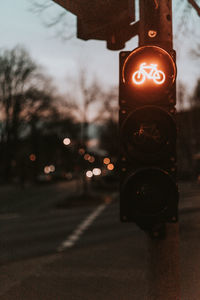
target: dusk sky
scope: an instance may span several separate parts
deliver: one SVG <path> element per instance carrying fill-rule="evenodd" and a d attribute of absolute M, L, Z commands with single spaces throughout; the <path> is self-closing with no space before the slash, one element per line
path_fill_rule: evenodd
<path fill-rule="evenodd" d="M 0 28 L 1 42 L 1 48 L 11 48 L 18 44 L 25 46 L 35 61 L 45 67 L 47 73 L 55 79 L 55 83 L 63 93 L 66 89 L 67 78 L 76 76 L 81 67 L 87 67 L 91 75 L 91 78 L 96 76 L 105 86 L 114 85 L 118 85 L 118 51 L 111 51 L 106 49 L 106 43 L 102 41 L 81 41 L 76 38 L 76 19 L 70 12 L 68 17 L 69 23 L 68 32 L 74 36 L 74 37 L 64 42 L 56 36 L 54 30 L 45 27 L 43 22 L 47 16 L 43 15 L 43 21 L 41 16 L 37 15 L 30 11 L 31 4 L 31 0 L 21 0 L 19 1 L 7 0 L 1 2 L 0 16 L 1 24 Z M 179 38 L 179 43 L 175 39 L 174 47 L 177 52 L 178 79 L 187 85 L 189 92 L 194 87 L 196 80 L 200 75 L 199 69 L 200 59 L 189 59 L 190 51 L 195 43 L 193 37 L 185 35 L 179 36 L 176 27 L 174 32 Z M 194 32 L 200 28 L 200 19 L 194 9 L 192 9 L 190 21 L 194 27 Z M 134 38 L 126 44 L 126 50 L 131 50 L 137 47 L 137 38 Z M 48 13 L 57 13 L 64 10 L 55 3 L 53 10 Z M 176 13 L 176 19 L 180 16 Z M 89 69 L 87 64 L 89 62 Z"/>

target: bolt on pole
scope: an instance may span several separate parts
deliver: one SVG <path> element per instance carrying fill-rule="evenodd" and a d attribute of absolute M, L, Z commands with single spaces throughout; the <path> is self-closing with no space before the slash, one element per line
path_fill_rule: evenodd
<path fill-rule="evenodd" d="M 172 26 L 172 4 L 171 0 L 140 0 L 140 23 L 139 42 L 139 46 L 148 45 L 157 45 L 162 47 L 166 49 L 172 49 L 173 45 Z"/>

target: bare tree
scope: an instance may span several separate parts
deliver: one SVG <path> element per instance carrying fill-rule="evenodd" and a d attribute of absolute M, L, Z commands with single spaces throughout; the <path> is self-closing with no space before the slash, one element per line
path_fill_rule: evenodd
<path fill-rule="evenodd" d="M 7 181 L 10 177 L 12 160 L 15 158 L 19 142 L 20 135 L 24 134 L 33 123 L 33 120 L 37 120 L 42 117 L 43 119 L 48 117 L 52 112 L 52 110 L 57 111 L 52 107 L 53 100 L 52 90 L 50 87 L 50 83 L 41 72 L 40 68 L 33 62 L 26 50 L 20 47 L 16 47 L 11 50 L 5 50 L 0 53 L 0 102 L 1 114 L 0 116 L 2 125 L 0 135 L 2 165 L 4 165 L 3 172 Z M 47 85 L 47 80 L 48 82 L 48 92 L 44 91 Z"/>
<path fill-rule="evenodd" d="M 191 98 L 192 106 L 198 108 L 196 107 L 200 107 L 200 78 L 199 78 L 195 87 L 194 92 Z"/>
<path fill-rule="evenodd" d="M 27 88 L 28 84 L 36 70 L 36 66 L 30 58 L 27 52 L 23 48 L 17 47 L 12 50 L 6 50 L 1 53 L 0 60 L 0 97 L 1 117 L 3 121 L 1 131 L 1 141 L 4 145 L 4 149 L 3 154 L 5 165 L 5 176 L 8 178 L 10 174 L 10 170 L 12 153 L 12 149 L 11 145 L 13 138 L 13 134 L 16 141 L 17 135 L 18 123 L 19 117 L 19 113 L 21 110 L 21 102 L 20 100 L 22 95 Z"/>
<path fill-rule="evenodd" d="M 200 135 L 200 120 L 199 115 L 200 117 L 200 80 L 198 80 L 195 88 L 190 100 L 191 105 L 190 105 L 189 109 L 183 109 L 179 112 L 177 116 L 178 134 L 177 146 L 178 154 L 178 162 L 179 166 L 178 169 L 180 174 L 190 176 L 197 176 L 196 171 L 199 175 L 199 170 L 197 170 L 197 163 L 194 159 L 196 155 L 200 153 L 200 142 L 198 138 Z M 179 102 L 182 98 L 181 104 L 182 103 L 185 95 L 185 90 L 183 86 L 179 91 Z"/>
<path fill-rule="evenodd" d="M 69 13 L 65 10 L 61 8 L 55 3 L 51 0 L 31 0 L 30 11 L 40 16 L 41 20 L 44 25 L 45 26 L 49 28 L 54 32 L 55 36 L 57 36 L 63 40 L 68 40 L 75 36 L 76 28 L 75 20 L 73 20 L 69 17 Z"/>
<path fill-rule="evenodd" d="M 185 85 L 181 82 L 178 82 L 177 91 L 177 107 L 179 111 L 183 111 L 185 107 L 186 97 L 186 89 Z"/>
<path fill-rule="evenodd" d="M 77 73 L 79 74 L 77 80 L 72 79 L 68 80 L 69 87 L 69 91 L 66 96 L 67 102 L 67 107 L 71 108 L 71 113 L 77 121 L 81 122 L 82 126 L 81 133 L 81 141 L 85 143 L 88 138 L 88 129 L 89 123 L 94 123 L 102 118 L 101 109 L 103 102 L 103 95 L 102 90 L 100 85 L 96 79 L 90 80 L 87 75 L 86 70 L 82 69 Z"/>
<path fill-rule="evenodd" d="M 68 108 L 71 106 L 71 112 L 76 119 L 81 123 L 80 145 L 86 152 L 89 151 L 88 146 L 90 125 L 92 124 L 99 123 L 103 124 L 108 120 L 116 121 L 118 112 L 118 104 L 117 95 L 118 91 L 117 88 L 111 88 L 105 91 L 95 77 L 92 81 L 89 77 L 85 69 L 81 69 L 78 73 L 77 80 L 71 80 L 71 84 L 69 79 L 67 80 L 69 85 L 70 92 L 66 95 L 67 103 Z M 82 173 L 83 185 L 83 194 L 88 194 L 88 187 L 84 171 L 85 166 L 83 165 Z"/>
<path fill-rule="evenodd" d="M 1 133 L 1 139 L 7 141 L 10 137 L 10 129 L 12 121 L 17 118 L 16 114 L 20 111 L 20 105 L 19 98 L 15 95 L 22 95 L 26 89 L 29 81 L 32 77 L 36 70 L 36 65 L 32 61 L 26 51 L 21 48 L 17 47 L 10 51 L 6 50 L 1 54 L 0 59 L 0 101 L 2 116 L 4 120 L 5 125 Z M 13 119 L 13 114 L 15 116 Z"/>

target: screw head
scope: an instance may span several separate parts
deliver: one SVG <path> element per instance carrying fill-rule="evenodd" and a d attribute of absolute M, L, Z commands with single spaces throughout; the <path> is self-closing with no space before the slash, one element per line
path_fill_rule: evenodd
<path fill-rule="evenodd" d="M 153 30 L 149 30 L 148 32 L 148 36 L 151 38 L 153 38 L 157 36 L 157 31 Z"/>

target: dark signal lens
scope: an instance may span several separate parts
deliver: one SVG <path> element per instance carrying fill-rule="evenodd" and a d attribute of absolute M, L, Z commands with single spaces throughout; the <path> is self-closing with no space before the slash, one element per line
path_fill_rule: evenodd
<path fill-rule="evenodd" d="M 121 129 L 120 136 L 122 143 L 123 150 L 125 154 L 130 160 L 136 158 L 142 161 L 146 161 L 148 163 L 162 159 L 171 153 L 174 149 L 176 142 L 176 126 L 175 122 L 171 116 L 167 112 L 160 108 L 155 106 L 144 106 L 144 107 L 137 109 L 130 113 L 126 120 L 125 120 Z"/>

